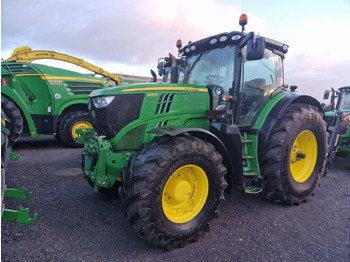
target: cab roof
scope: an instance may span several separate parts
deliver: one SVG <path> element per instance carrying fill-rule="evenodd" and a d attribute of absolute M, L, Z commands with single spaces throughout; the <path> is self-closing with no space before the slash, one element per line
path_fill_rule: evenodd
<path fill-rule="evenodd" d="M 240 42 L 242 38 L 242 32 L 237 31 L 228 32 L 219 34 L 202 39 L 195 42 L 189 42 L 187 45 L 180 49 L 180 54 L 185 56 L 189 56 L 200 53 L 205 50 L 208 50 L 223 47 L 230 45 L 236 45 Z M 288 45 L 270 38 L 265 38 L 265 42 L 267 49 L 274 49 L 279 51 L 283 53 L 283 54 L 287 53 L 288 49 Z M 264 37 L 258 35 L 257 34 L 257 38 Z M 247 33 L 244 33 L 243 35 L 246 37 Z"/>

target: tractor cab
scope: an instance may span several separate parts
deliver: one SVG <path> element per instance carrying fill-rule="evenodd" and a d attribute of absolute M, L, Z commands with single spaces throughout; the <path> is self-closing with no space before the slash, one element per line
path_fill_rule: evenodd
<path fill-rule="evenodd" d="M 337 90 L 331 88 L 331 90 L 326 90 L 324 94 L 323 99 L 328 99 L 331 93 L 331 95 L 330 104 L 326 106 L 325 104 L 324 107 L 324 111 L 328 112 L 329 111 L 337 110 L 342 112 L 346 112 L 350 111 L 350 86 L 344 86 L 346 87 L 342 87 Z"/>
<path fill-rule="evenodd" d="M 337 108 L 335 109 L 342 111 L 350 111 L 350 87 L 348 86 L 349 87 L 344 87 L 339 89 L 338 99 Z"/>
<path fill-rule="evenodd" d="M 242 26 L 242 32 L 235 31 L 216 35 L 194 42 L 189 42 L 187 46 L 182 47 L 182 41 L 178 40 L 177 45 L 179 52 L 179 59 L 177 59 L 171 54 L 162 61 L 158 63 L 158 71 L 164 82 L 173 83 L 179 83 L 193 85 L 199 85 L 207 87 L 210 95 L 211 110 L 221 111 L 224 110 L 232 110 L 232 114 L 234 119 L 234 123 L 240 126 L 252 126 L 260 112 L 269 100 L 277 93 L 285 89 L 284 82 L 283 61 L 284 55 L 288 50 L 288 46 L 273 40 L 257 36 L 252 32 L 248 33 L 243 33 L 245 23 L 241 21 L 248 18 L 241 16 L 240 23 Z M 218 119 L 226 121 L 226 119 L 220 118 Z"/>

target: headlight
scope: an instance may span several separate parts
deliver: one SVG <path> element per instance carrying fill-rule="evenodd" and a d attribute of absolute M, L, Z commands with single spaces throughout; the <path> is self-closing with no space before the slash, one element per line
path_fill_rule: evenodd
<path fill-rule="evenodd" d="M 112 102 L 115 97 L 116 96 L 100 96 L 102 97 L 98 97 L 92 98 L 92 100 L 94 104 L 95 108 L 103 108 L 107 106 Z"/>
<path fill-rule="evenodd" d="M 215 92 L 217 96 L 221 96 L 223 94 L 223 90 L 220 86 L 216 86 L 215 91 Z"/>

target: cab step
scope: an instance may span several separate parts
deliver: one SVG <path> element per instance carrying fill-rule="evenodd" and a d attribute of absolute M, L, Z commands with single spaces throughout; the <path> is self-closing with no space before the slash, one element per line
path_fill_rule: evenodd
<path fill-rule="evenodd" d="M 256 156 L 250 155 L 243 155 L 243 159 L 254 159 L 255 157 Z"/>
<path fill-rule="evenodd" d="M 249 171 L 245 171 L 243 172 L 244 176 L 258 176 L 259 174 L 260 173 L 251 170 Z"/>
<path fill-rule="evenodd" d="M 245 187 L 245 193 L 250 194 L 257 194 L 263 191 L 262 190 L 262 189 L 258 187 L 254 186 L 248 186 L 250 187 Z"/>

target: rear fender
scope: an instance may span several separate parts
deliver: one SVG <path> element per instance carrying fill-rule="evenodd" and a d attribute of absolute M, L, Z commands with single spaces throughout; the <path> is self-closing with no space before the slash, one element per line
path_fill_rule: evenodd
<path fill-rule="evenodd" d="M 317 107 L 318 111 L 322 113 L 322 117 L 324 115 L 324 111 L 322 106 L 319 101 L 314 98 L 310 96 L 304 95 L 298 95 L 292 94 L 294 95 L 288 95 L 282 98 L 271 110 L 267 116 L 261 128 L 258 130 L 251 129 L 252 134 L 258 134 L 258 155 L 259 159 L 262 159 L 262 149 L 266 147 L 268 139 L 273 128 L 282 115 L 285 110 L 287 109 L 290 104 L 297 103 L 302 103 Z"/>

